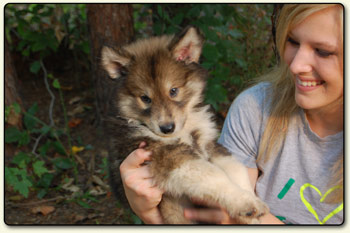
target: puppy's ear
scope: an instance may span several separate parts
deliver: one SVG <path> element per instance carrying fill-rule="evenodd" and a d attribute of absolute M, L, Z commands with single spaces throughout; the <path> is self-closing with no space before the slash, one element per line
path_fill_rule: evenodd
<path fill-rule="evenodd" d="M 204 42 L 204 38 L 200 32 L 196 27 L 190 26 L 183 30 L 180 34 L 176 35 L 169 45 L 169 49 L 177 61 L 183 61 L 188 64 L 189 63 L 194 62 L 198 63 L 201 54 L 202 48 Z"/>
<path fill-rule="evenodd" d="M 121 75 L 124 70 L 125 72 L 125 67 L 129 64 L 131 60 L 131 56 L 124 50 L 122 49 L 118 49 L 118 51 L 115 50 L 109 47 L 104 46 L 102 49 L 101 56 L 102 54 L 102 65 L 104 69 L 108 72 L 109 76 L 113 79 L 119 78 Z"/>

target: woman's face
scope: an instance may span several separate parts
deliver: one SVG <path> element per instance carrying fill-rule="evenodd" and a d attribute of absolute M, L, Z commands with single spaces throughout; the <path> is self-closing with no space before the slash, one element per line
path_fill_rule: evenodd
<path fill-rule="evenodd" d="M 288 35 L 284 55 L 284 60 L 288 65 L 293 76 L 296 87 L 295 95 L 296 103 L 302 108 L 306 110 L 319 110 L 332 105 L 342 98 L 343 94 L 343 57 L 342 34 L 339 11 L 336 7 L 330 7 L 311 15 L 291 30 Z"/>

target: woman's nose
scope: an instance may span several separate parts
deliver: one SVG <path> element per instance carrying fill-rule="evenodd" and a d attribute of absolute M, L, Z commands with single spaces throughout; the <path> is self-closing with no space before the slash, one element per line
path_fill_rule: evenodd
<path fill-rule="evenodd" d="M 312 70 L 312 51 L 308 50 L 307 48 L 299 47 L 294 56 L 291 63 L 290 64 L 290 69 L 293 74 L 298 74 L 311 72 Z"/>

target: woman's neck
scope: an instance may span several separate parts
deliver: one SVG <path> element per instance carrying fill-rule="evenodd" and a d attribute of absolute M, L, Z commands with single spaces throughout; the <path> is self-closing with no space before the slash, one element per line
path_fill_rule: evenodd
<path fill-rule="evenodd" d="M 323 138 L 327 136 L 333 135 L 342 131 L 343 129 L 343 105 L 342 105 L 332 108 L 333 109 L 304 110 L 309 124 L 312 131 L 318 135 L 319 137 Z"/>

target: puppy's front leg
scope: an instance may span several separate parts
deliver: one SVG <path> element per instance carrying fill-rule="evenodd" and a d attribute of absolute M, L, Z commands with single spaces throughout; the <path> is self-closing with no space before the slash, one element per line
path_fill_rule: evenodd
<path fill-rule="evenodd" d="M 217 203 L 227 210 L 231 217 L 236 218 L 245 218 L 252 219 L 257 217 L 256 214 L 261 214 L 256 211 L 257 202 L 257 198 L 250 192 L 242 189 L 235 184 L 231 182 L 223 170 L 208 161 L 201 159 L 192 159 L 186 161 L 176 168 L 170 171 L 166 179 L 162 182 L 158 183 L 166 192 L 173 196 L 179 197 L 184 194 L 189 197 L 193 197 L 205 200 L 211 203 Z M 249 223 L 249 220 L 244 220 L 248 223 Z"/>
<path fill-rule="evenodd" d="M 250 192 L 256 197 L 254 189 L 250 181 L 247 168 L 241 163 L 237 160 L 231 154 L 226 148 L 221 145 L 217 143 L 213 143 L 210 147 L 210 152 L 211 156 L 209 161 L 221 168 L 226 174 L 231 181 L 232 182 L 237 185 L 241 188 Z M 258 197 L 255 198 L 257 199 L 256 204 L 257 216 L 265 214 L 268 212 L 268 208 L 266 204 L 261 201 Z"/>
<path fill-rule="evenodd" d="M 236 184 L 240 187 L 250 192 L 255 193 L 249 179 L 247 168 L 241 163 L 235 159 L 232 155 L 226 148 L 221 145 L 217 143 L 212 143 L 207 146 L 207 149 L 210 155 L 209 161 L 221 168 L 226 174 L 232 182 Z"/>

